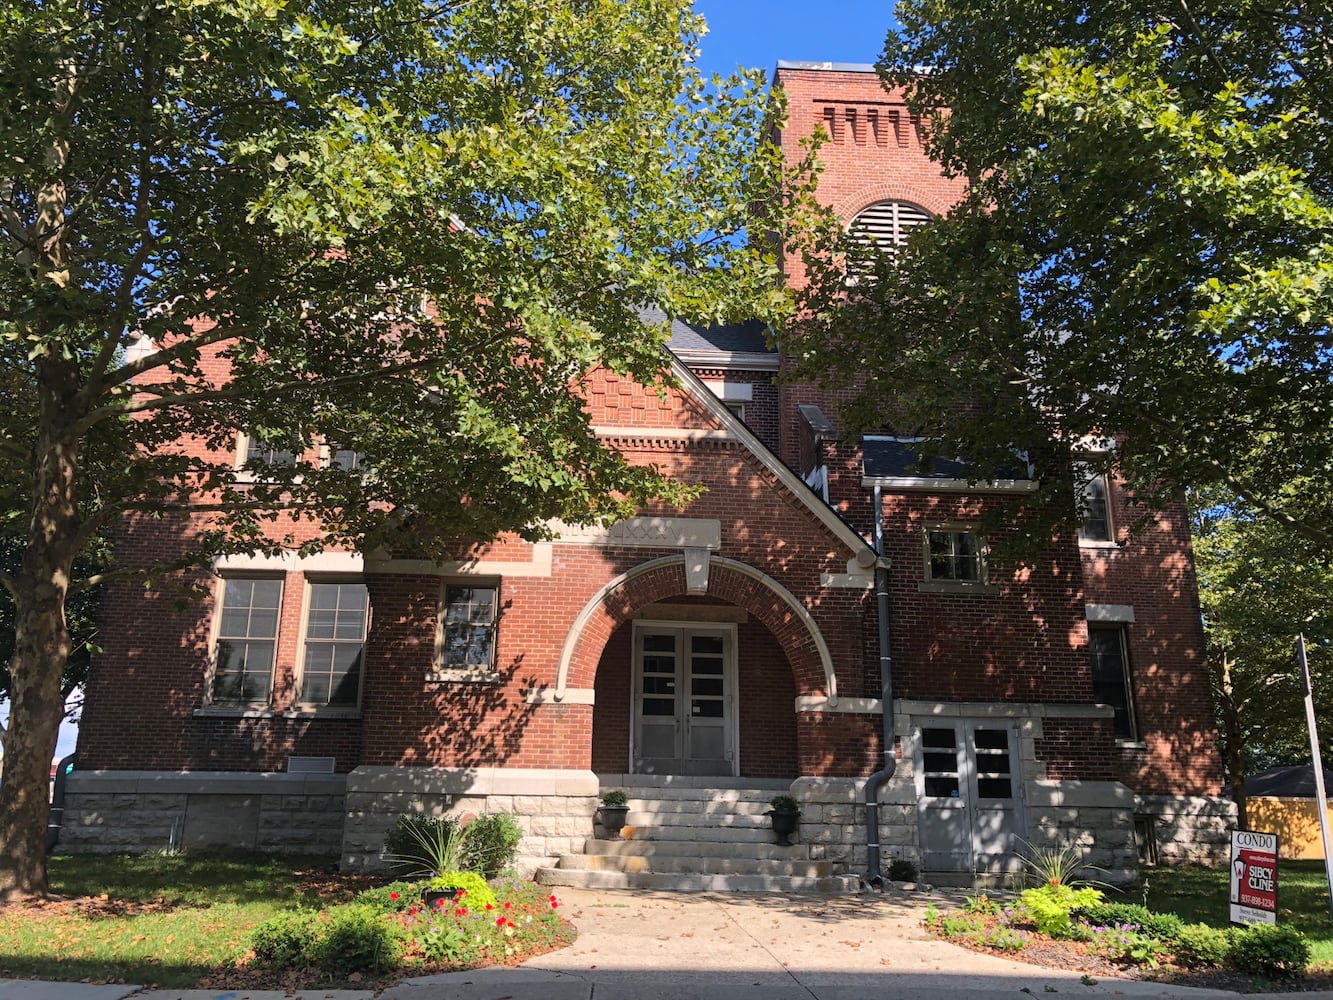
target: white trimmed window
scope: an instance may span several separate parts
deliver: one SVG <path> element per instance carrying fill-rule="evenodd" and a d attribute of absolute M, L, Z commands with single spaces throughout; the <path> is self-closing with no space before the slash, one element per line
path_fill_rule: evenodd
<path fill-rule="evenodd" d="M 308 584 L 307 607 L 299 700 L 301 704 L 318 706 L 355 707 L 359 704 L 369 603 L 366 585 L 359 582 L 312 582 Z"/>
<path fill-rule="evenodd" d="M 1103 473 L 1098 472 L 1087 464 L 1077 463 L 1075 467 L 1075 496 L 1079 518 L 1078 539 L 1085 542 L 1114 542 L 1115 538 L 1109 503 L 1108 477 Z"/>
<path fill-rule="evenodd" d="M 436 673 L 447 678 L 483 679 L 494 675 L 499 587 L 495 584 L 483 586 L 450 583 L 444 585 L 437 638 Z"/>
<path fill-rule="evenodd" d="M 1127 628 L 1123 625 L 1089 625 L 1089 651 L 1094 700 L 1097 704 L 1108 705 L 1114 710 L 1114 728 L 1116 740 L 1133 742 L 1137 735 L 1127 643 Z"/>
<path fill-rule="evenodd" d="M 926 581 L 934 583 L 977 584 L 984 582 L 984 566 L 982 548 L 979 538 L 974 531 L 953 527 L 930 528 L 926 532 Z"/>
<path fill-rule="evenodd" d="M 278 578 L 227 577 L 222 583 L 213 674 L 211 684 L 211 701 L 216 704 L 237 704 L 268 705 L 272 693 L 273 673 L 281 608 L 283 581 Z"/>

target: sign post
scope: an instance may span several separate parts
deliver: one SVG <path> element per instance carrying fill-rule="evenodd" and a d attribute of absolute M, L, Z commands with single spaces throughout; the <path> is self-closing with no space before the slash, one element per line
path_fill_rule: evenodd
<path fill-rule="evenodd" d="M 1316 718 L 1311 679 L 1308 664 L 1304 634 L 1298 636 L 1296 653 L 1300 669 L 1312 756 L 1312 767 L 1316 790 L 1316 805 L 1319 817 L 1324 854 L 1326 877 L 1328 882 L 1330 913 L 1333 914 L 1333 850 L 1330 845 L 1330 834 L 1326 791 L 1323 778 L 1323 767 L 1318 737 Z"/>
<path fill-rule="evenodd" d="M 1278 834 L 1234 829 L 1232 836 L 1230 879 L 1230 921 L 1237 924 L 1276 923 L 1277 905 L 1277 884 Z"/>

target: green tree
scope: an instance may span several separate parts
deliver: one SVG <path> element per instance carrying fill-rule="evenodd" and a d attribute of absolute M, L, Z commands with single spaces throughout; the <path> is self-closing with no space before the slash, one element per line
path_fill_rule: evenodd
<path fill-rule="evenodd" d="M 1258 516 L 1225 492 L 1215 489 L 1191 492 L 1195 558 L 1207 638 L 1209 669 L 1226 766 L 1242 828 L 1247 828 L 1246 775 L 1268 767 L 1308 763 L 1311 758 L 1303 690 L 1295 652 L 1297 634 L 1305 634 L 1323 753 L 1333 735 L 1333 649 L 1333 612 L 1327 596 L 1333 591 L 1333 565 L 1321 547 L 1293 535 L 1270 518 Z M 1296 482 L 1291 490 L 1306 490 L 1309 484 Z"/>
<path fill-rule="evenodd" d="M 1333 542 L 1333 168 L 1333 61 L 1326 43 L 1333 30 L 1328 5 L 1170 0 L 1068 4 L 1020 0 L 903 0 L 879 68 L 886 83 L 901 87 L 929 123 L 927 149 L 947 173 L 970 180 L 968 197 L 839 299 L 830 296 L 792 347 L 812 374 L 831 367 L 842 380 L 862 387 L 848 419 L 863 428 L 888 422 L 926 435 L 925 450 L 970 455 L 993 473 L 1015 444 L 1052 443 L 1047 469 L 1061 469 L 1086 436 L 1117 435 L 1108 460 L 1147 509 L 1178 501 L 1178 483 L 1224 485 L 1251 510 L 1324 547 Z M 1061 475 L 1046 475 L 1033 508 L 1059 513 L 1071 505 L 1055 501 Z M 1312 493 L 1298 506 L 1284 486 L 1295 476 L 1305 477 Z"/>
<path fill-rule="evenodd" d="M 82 688 L 87 678 L 93 653 L 97 647 L 98 620 L 100 592 L 90 588 L 67 600 L 65 611 L 71 651 L 61 678 L 60 691 L 65 715 L 76 719 L 82 706 Z M 13 654 L 15 606 L 9 593 L 0 588 L 0 715 L 6 714 L 12 685 L 9 662 Z M 14 538 L 0 538 L 0 567 L 13 576 L 21 567 L 22 547 Z M 93 563 L 89 565 L 87 556 L 77 561 L 74 574 L 78 578 L 104 572 L 106 553 L 104 548 L 92 552 Z M 0 720 L 0 779 L 3 779 L 3 759 L 8 729 Z"/>
<path fill-rule="evenodd" d="M 345 0 L 289 5 L 266 0 L 0 0 L 0 372 L 3 529 L 23 547 L 19 570 L 0 576 L 15 605 L 11 724 L 0 804 L 0 899 L 45 891 L 43 842 L 47 773 L 61 711 L 60 680 L 71 649 L 66 600 L 109 575 L 76 578 L 75 561 L 99 534 L 129 517 L 178 518 L 186 564 L 225 550 L 268 551 L 296 545 L 300 521 L 322 524 L 319 543 L 443 555 L 451 538 L 488 538 L 507 528 L 532 536 L 553 518 L 584 522 L 615 517 L 649 500 L 681 500 L 685 489 L 599 445 L 577 393 L 581 377 L 600 364 L 650 383 L 663 376 L 662 330 L 644 328 L 638 310 L 647 303 L 702 321 L 756 316 L 779 323 L 791 307 L 775 262 L 784 242 L 799 235 L 809 183 L 761 139 L 770 107 L 758 75 L 710 85 L 691 64 L 703 23 L 684 0 Z M 209 449 L 228 449 L 243 430 L 265 451 L 356 450 L 358 465 L 299 461 L 239 477 Z M 767 240 L 745 239 L 749 208 L 762 200 Z M 111 574 L 169 569 L 122 563 Z"/>

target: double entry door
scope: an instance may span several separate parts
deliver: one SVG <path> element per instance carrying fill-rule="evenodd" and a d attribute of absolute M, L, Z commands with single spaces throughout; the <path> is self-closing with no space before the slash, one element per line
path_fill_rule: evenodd
<path fill-rule="evenodd" d="M 634 631 L 633 712 L 631 759 L 635 774 L 738 775 L 735 693 L 736 661 L 735 627 L 674 624 L 636 623 Z"/>
<path fill-rule="evenodd" d="M 930 871 L 967 871 L 1000 872 L 1020 870 L 1025 826 L 1018 734 L 1015 725 L 1004 722 L 932 719 L 914 724 L 915 766 L 919 832 L 924 868 Z"/>

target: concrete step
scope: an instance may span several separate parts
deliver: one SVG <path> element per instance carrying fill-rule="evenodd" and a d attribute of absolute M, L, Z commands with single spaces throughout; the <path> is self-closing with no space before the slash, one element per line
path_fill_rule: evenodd
<path fill-rule="evenodd" d="M 772 792 L 761 790 L 724 789 L 720 790 L 692 789 L 667 789 L 626 787 L 617 790 L 625 792 L 631 802 L 683 803 L 683 808 L 705 804 L 721 807 L 743 805 L 761 806 L 765 809 L 771 808 L 770 801 L 775 796 Z M 602 795 L 611 789 L 602 788 Z"/>
<path fill-rule="evenodd" d="M 613 774 L 598 774 L 599 783 L 603 792 L 614 788 L 625 789 L 640 788 L 654 790 L 654 794 L 664 794 L 669 791 L 683 795 L 696 794 L 720 794 L 730 792 L 760 793 L 766 798 L 790 792 L 791 781 L 787 779 L 773 779 L 667 775 Z"/>
<path fill-rule="evenodd" d="M 766 817 L 771 808 L 768 800 L 758 801 L 720 801 L 706 800 L 658 799 L 644 798 L 630 798 L 628 805 L 632 815 L 647 815 L 668 823 L 676 817 L 701 817 L 717 819 L 732 816 Z"/>
<path fill-rule="evenodd" d="M 667 891 L 753 892 L 757 893 L 804 892 L 842 893 L 859 891 L 859 879 L 855 876 L 818 877 L 752 874 L 702 874 L 602 871 L 580 869 L 542 868 L 536 871 L 536 882 L 541 885 L 595 888 L 645 889 Z"/>
<path fill-rule="evenodd" d="M 660 811 L 650 808 L 636 808 L 632 802 L 627 818 L 627 825 L 638 828 L 651 827 L 662 829 L 678 828 L 739 829 L 756 829 L 771 830 L 771 820 L 763 814 L 728 811 L 705 813 L 686 811 Z"/>
<path fill-rule="evenodd" d="M 800 860 L 677 856 L 671 855 L 563 855 L 554 867 L 566 870 L 579 869 L 594 871 L 619 871 L 629 873 L 769 875 L 812 877 L 827 877 L 833 874 L 831 863 Z"/>
<path fill-rule="evenodd" d="M 777 846 L 770 838 L 769 842 L 709 842 L 689 840 L 643 839 L 607 840 L 588 838 L 583 845 L 583 855 L 659 857 L 703 857 L 764 860 L 808 860 L 808 846 L 798 843 L 788 847 Z"/>
<path fill-rule="evenodd" d="M 673 841 L 733 844 L 766 844 L 775 842 L 775 836 L 767 824 L 750 826 L 690 826 L 678 825 L 662 826 L 649 823 L 640 825 L 629 824 L 621 830 L 621 838 L 625 840 L 648 841 L 668 840 Z"/>

